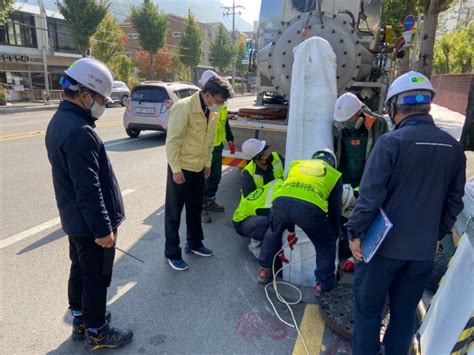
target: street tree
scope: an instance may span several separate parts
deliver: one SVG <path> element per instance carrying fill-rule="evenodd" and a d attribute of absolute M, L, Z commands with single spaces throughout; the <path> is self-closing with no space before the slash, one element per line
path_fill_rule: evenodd
<path fill-rule="evenodd" d="M 454 0 L 421 0 L 420 4 L 423 11 L 423 27 L 421 35 L 421 40 L 418 60 L 415 66 L 415 70 L 420 72 L 430 77 L 433 67 L 435 37 L 439 13 L 448 9 L 450 5 Z"/>
<path fill-rule="evenodd" d="M 72 35 L 81 54 L 85 57 L 90 47 L 90 40 L 107 13 L 110 3 L 105 0 L 62 0 L 57 2 L 58 7 L 60 12 L 68 23 L 71 29 Z"/>
<path fill-rule="evenodd" d="M 159 11 L 158 7 L 153 4 L 152 0 L 144 0 L 142 5 L 138 6 L 131 6 L 130 11 L 130 20 L 139 35 L 140 44 L 149 54 L 149 71 L 148 75 L 150 79 L 156 79 L 155 64 L 158 51 L 164 46 L 167 33 L 167 15 Z"/>
<path fill-rule="evenodd" d="M 133 69 L 133 60 L 124 53 L 124 46 L 126 41 L 125 34 L 119 27 L 115 18 L 109 11 L 99 26 L 92 39 L 92 53 L 94 57 L 108 65 L 110 69 L 114 72 L 116 79 L 122 81 L 129 82 L 131 73 Z"/>
<path fill-rule="evenodd" d="M 198 22 L 194 14 L 188 9 L 188 15 L 184 23 L 184 32 L 181 38 L 179 46 L 179 55 L 180 61 L 188 68 L 192 78 L 194 68 L 199 65 L 201 58 L 202 54 L 202 50 L 203 34 L 199 27 Z"/>
<path fill-rule="evenodd" d="M 221 25 L 218 32 L 217 37 L 211 42 L 210 51 L 210 55 L 209 59 L 212 66 L 217 67 L 219 71 L 223 74 L 227 70 L 233 59 L 235 50 L 233 45 L 229 36 L 226 32 L 223 26 Z"/>
<path fill-rule="evenodd" d="M 14 0 L 0 0 L 0 21 L 5 21 L 8 17 L 9 14 L 13 8 Z"/>

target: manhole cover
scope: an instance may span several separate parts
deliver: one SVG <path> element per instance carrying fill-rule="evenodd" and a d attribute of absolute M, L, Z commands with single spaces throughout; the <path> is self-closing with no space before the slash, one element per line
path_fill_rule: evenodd
<path fill-rule="evenodd" d="M 327 326 L 338 334 L 347 339 L 351 339 L 352 337 L 354 324 L 353 315 L 353 310 L 354 306 L 353 301 L 354 296 L 352 285 L 339 285 L 329 292 L 326 292 L 321 295 L 319 303 L 322 316 Z M 383 314 L 381 328 L 381 335 L 385 332 L 389 317 L 388 312 L 388 304 L 386 304 Z"/>

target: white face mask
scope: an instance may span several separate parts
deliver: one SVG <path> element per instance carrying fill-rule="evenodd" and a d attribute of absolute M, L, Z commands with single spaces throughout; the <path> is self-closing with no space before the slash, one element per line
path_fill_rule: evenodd
<path fill-rule="evenodd" d="M 96 98 L 94 96 L 92 103 L 89 107 L 88 109 L 92 117 L 98 119 L 104 114 L 106 107 L 105 105 L 100 105 L 96 102 Z"/>
<path fill-rule="evenodd" d="M 90 112 L 91 116 L 98 119 L 99 118 L 104 114 L 106 107 L 105 105 L 99 105 L 94 99 L 94 101 L 89 110 L 90 110 Z"/>
<path fill-rule="evenodd" d="M 211 112 L 219 112 L 223 105 L 213 104 L 212 105 L 208 107 Z"/>

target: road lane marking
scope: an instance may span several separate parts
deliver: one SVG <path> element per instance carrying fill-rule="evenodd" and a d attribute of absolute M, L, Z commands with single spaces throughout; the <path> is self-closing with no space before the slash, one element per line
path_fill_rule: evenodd
<path fill-rule="evenodd" d="M 45 135 L 46 131 L 47 130 L 36 130 L 38 131 L 33 131 L 17 133 L 13 134 L 1 135 L 0 138 L 0 142 L 5 141 L 15 140 L 32 137 Z M 117 120 L 115 121 L 100 122 L 95 126 L 100 127 L 107 127 L 122 124 L 122 120 Z"/>
<path fill-rule="evenodd" d="M 9 237 L 0 241 L 0 250 L 8 246 L 18 242 L 50 228 L 54 227 L 60 224 L 60 218 L 58 217 L 46 222 L 28 229 L 24 231 Z M 135 191 L 134 189 L 127 189 L 121 192 L 123 197 Z"/>
<path fill-rule="evenodd" d="M 325 327 L 324 322 L 320 313 L 319 306 L 314 304 L 307 304 L 304 313 L 300 327 L 300 331 L 303 337 L 310 354 L 316 355 L 320 354 Z M 298 336 L 293 351 L 292 355 L 301 355 L 306 354 L 305 348 L 300 338 Z"/>

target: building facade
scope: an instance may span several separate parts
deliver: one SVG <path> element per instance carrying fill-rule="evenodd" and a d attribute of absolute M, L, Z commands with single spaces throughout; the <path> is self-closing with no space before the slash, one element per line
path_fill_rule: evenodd
<path fill-rule="evenodd" d="M 81 57 L 76 48 L 74 40 L 64 19 L 59 13 L 47 10 L 43 13 L 39 6 L 18 2 L 14 6 L 14 10 L 5 21 L 0 21 L 0 83 L 5 84 L 9 91 L 10 101 L 17 101 L 27 99 L 41 99 L 45 89 L 45 73 L 46 71 L 49 88 L 54 91 L 60 89 L 58 81 L 63 72 L 72 62 Z"/>

